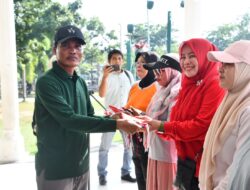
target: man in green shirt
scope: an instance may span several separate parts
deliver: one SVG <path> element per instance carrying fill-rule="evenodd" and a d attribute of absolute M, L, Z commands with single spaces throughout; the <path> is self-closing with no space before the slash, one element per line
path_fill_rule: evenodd
<path fill-rule="evenodd" d="M 37 144 L 38 150 L 35 161 L 36 166 L 37 184 L 38 190 L 83 190 L 87 189 L 87 184 L 89 177 L 89 133 L 102 132 L 112 132 L 118 129 L 124 130 L 128 133 L 133 133 L 139 130 L 139 125 L 131 121 L 120 119 L 115 120 L 101 117 L 94 116 L 94 110 L 91 104 L 86 84 L 83 79 L 79 77 L 74 69 L 79 65 L 83 55 L 83 46 L 85 43 L 81 30 L 75 26 L 69 25 L 59 28 L 55 35 L 53 52 L 56 56 L 56 60 L 53 64 L 53 67 L 38 79 L 36 86 L 35 111 L 34 117 L 37 125 L 36 131 L 37 137 Z"/>

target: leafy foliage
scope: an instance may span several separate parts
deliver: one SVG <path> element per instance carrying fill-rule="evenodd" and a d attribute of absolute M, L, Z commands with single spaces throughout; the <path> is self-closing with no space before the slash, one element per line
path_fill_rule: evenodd
<path fill-rule="evenodd" d="M 106 31 L 104 26 L 96 16 L 88 20 L 81 17 L 80 12 L 81 8 L 83 5 L 81 0 L 77 0 L 64 6 L 52 0 L 14 0 L 15 6 L 16 37 L 17 45 L 17 56 L 19 77 L 22 78 L 23 68 L 26 72 L 26 78 L 29 83 L 33 82 L 35 78 L 44 72 L 48 69 L 49 58 L 52 56 L 53 38 L 55 32 L 58 27 L 62 25 L 71 24 L 77 25 L 85 31 L 84 35 L 87 43 L 84 49 L 84 53 L 85 57 L 80 68 L 81 72 L 89 72 L 99 68 L 99 63 L 105 62 L 108 50 L 115 48 L 119 48 L 120 44 L 115 32 L 116 31 Z M 215 30 L 208 33 L 207 38 L 219 47 L 221 50 L 228 46 L 228 44 L 240 39 L 250 39 L 250 14 L 245 14 L 235 23 L 227 24 L 219 27 Z M 157 25 L 150 25 L 150 34 L 151 50 L 156 51 L 159 55 L 166 53 L 166 42 L 167 26 Z M 141 40 L 147 42 L 147 24 L 139 24 L 134 26 L 134 31 L 131 37 L 132 43 L 133 45 Z M 172 29 L 172 38 L 171 40 L 172 52 L 178 52 L 178 44 L 175 40 L 175 32 L 178 30 Z"/>
<path fill-rule="evenodd" d="M 119 45 L 117 41 L 117 36 L 115 35 L 115 31 L 111 31 L 107 33 L 105 32 L 105 28 L 104 26 L 97 17 L 93 17 L 87 22 L 85 27 L 87 32 L 85 33 L 86 41 L 86 45 L 84 49 L 85 54 L 85 58 L 84 62 L 88 62 L 91 66 L 89 67 L 90 71 L 96 67 L 95 63 L 103 63 L 106 59 L 106 54 L 110 49 L 117 48 Z"/>
<path fill-rule="evenodd" d="M 218 27 L 219 28 L 215 30 L 208 33 L 207 38 L 209 40 L 215 44 L 220 50 L 224 50 L 227 46 L 235 41 L 242 39 L 250 40 L 250 15 L 248 12 L 241 17 L 237 23 L 226 24 Z"/>
<path fill-rule="evenodd" d="M 51 0 L 47 0 L 43 1 L 39 0 L 15 0 L 15 13 L 16 29 L 17 53 L 18 69 L 19 73 L 22 73 L 22 68 L 26 68 L 26 78 L 29 83 L 32 83 L 37 74 L 40 74 L 46 71 L 49 58 L 51 55 L 52 39 L 55 31 L 58 26 L 68 24 L 73 24 L 82 25 L 86 20 L 81 19 L 77 11 L 81 6 L 81 1 L 77 0 L 66 7 L 61 6 L 59 3 L 52 2 Z M 23 63 L 26 67 L 22 67 Z"/>
<path fill-rule="evenodd" d="M 161 25 L 157 24 L 159 25 L 151 25 L 149 26 L 150 32 L 150 42 L 151 50 L 156 52 L 160 54 L 160 55 L 166 53 L 166 44 L 167 26 L 165 25 Z M 145 24 L 137 24 L 139 25 L 135 25 L 134 30 L 132 37 L 133 42 L 135 43 L 141 40 L 146 42 L 147 40 L 147 25 Z M 173 37 L 171 40 L 171 44 L 173 45 L 178 42 L 176 42 Z M 173 29 L 172 30 L 173 35 L 177 30 Z"/>
<path fill-rule="evenodd" d="M 53 38 L 55 32 L 58 27 L 63 25 L 72 24 L 76 25 L 86 31 L 84 35 L 88 44 L 85 49 L 85 62 L 91 63 L 98 63 L 103 62 L 104 58 L 103 52 L 113 47 L 117 47 L 117 43 L 112 43 L 117 40 L 114 31 L 105 34 L 105 28 L 98 18 L 91 18 L 89 21 L 81 17 L 79 13 L 82 6 L 82 0 L 77 0 L 65 6 L 51 0 L 14 0 L 15 6 L 16 37 L 17 45 L 17 51 L 18 71 L 21 78 L 22 76 L 22 70 L 26 68 L 26 78 L 29 83 L 33 82 L 35 78 L 47 70 L 50 56 L 52 56 Z"/>

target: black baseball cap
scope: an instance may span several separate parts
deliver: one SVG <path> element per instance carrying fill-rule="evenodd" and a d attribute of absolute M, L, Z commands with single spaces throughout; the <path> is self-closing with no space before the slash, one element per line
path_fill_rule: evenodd
<path fill-rule="evenodd" d="M 152 63 L 147 63 L 143 65 L 144 68 L 148 70 L 159 69 L 165 68 L 169 67 L 178 71 L 181 72 L 181 69 L 179 61 L 173 56 L 163 55 L 160 58 L 160 60 Z"/>
<path fill-rule="evenodd" d="M 84 45 L 86 44 L 82 33 L 80 29 L 77 27 L 72 25 L 68 25 L 66 26 L 60 27 L 57 31 L 54 38 L 54 46 L 57 46 L 58 43 L 61 43 L 69 39 L 74 38 L 79 40 L 82 45 Z"/>

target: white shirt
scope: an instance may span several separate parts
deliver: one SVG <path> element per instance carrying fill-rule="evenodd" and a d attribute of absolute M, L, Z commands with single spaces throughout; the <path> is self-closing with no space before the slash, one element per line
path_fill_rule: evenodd
<path fill-rule="evenodd" d="M 234 159 L 235 153 L 242 145 L 246 143 L 246 142 L 250 137 L 250 107 L 247 107 L 240 115 L 237 122 L 235 127 L 225 142 L 220 151 L 216 156 L 215 158 L 216 166 L 216 170 L 213 176 L 214 190 L 223 190 L 227 189 L 228 182 L 230 173 L 230 168 L 232 164 Z"/>
<path fill-rule="evenodd" d="M 128 99 L 128 95 L 131 87 L 134 82 L 134 79 L 131 73 L 132 72 L 127 71 L 128 75 L 129 73 L 130 78 L 126 75 L 124 71 L 120 72 L 113 72 L 109 74 L 107 81 L 107 91 L 106 91 L 104 103 L 106 108 L 108 109 L 109 105 L 112 105 L 117 107 L 120 108 L 126 105 Z M 99 81 L 103 80 L 102 79 L 102 76 L 101 76 Z M 130 81 L 131 78 L 131 83 Z"/>

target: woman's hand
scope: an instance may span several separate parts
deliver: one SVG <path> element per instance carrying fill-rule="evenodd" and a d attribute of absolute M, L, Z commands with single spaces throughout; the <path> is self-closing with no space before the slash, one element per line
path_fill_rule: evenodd
<path fill-rule="evenodd" d="M 159 120 L 155 120 L 147 116 L 138 116 L 137 118 L 141 119 L 142 121 L 143 119 L 143 122 L 148 124 L 149 125 L 149 129 L 150 131 L 157 130 L 158 130 L 161 124 L 161 121 Z"/>
<path fill-rule="evenodd" d="M 150 120 L 152 121 L 148 122 L 149 128 L 150 131 L 157 130 L 158 130 L 161 124 L 161 121 L 159 120 Z"/>
<path fill-rule="evenodd" d="M 136 118 L 143 120 L 143 122 L 147 123 L 147 125 L 150 121 L 154 120 L 148 116 L 144 115 L 145 116 L 136 116 Z"/>

